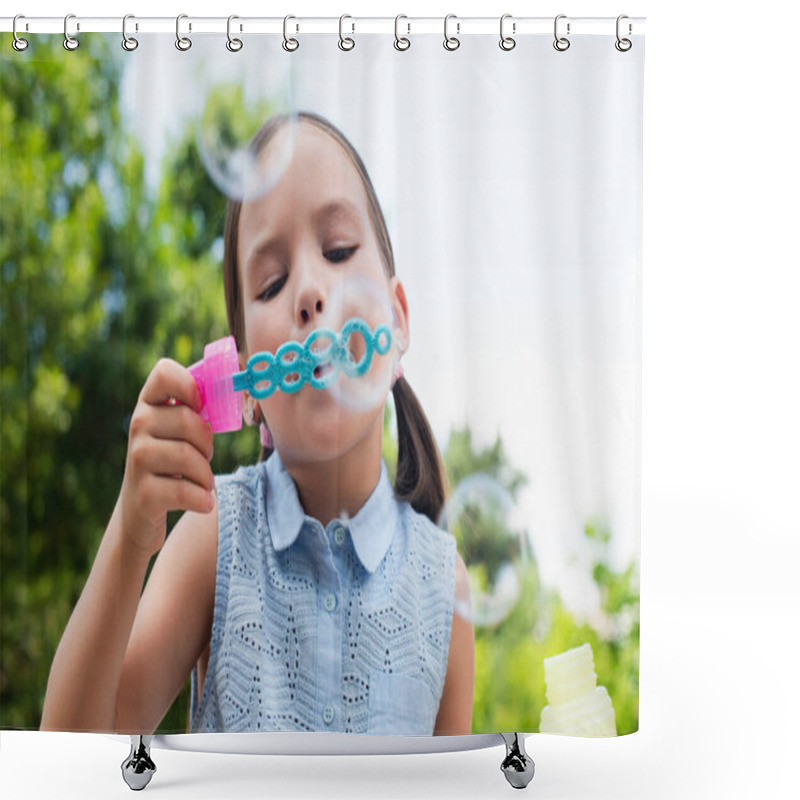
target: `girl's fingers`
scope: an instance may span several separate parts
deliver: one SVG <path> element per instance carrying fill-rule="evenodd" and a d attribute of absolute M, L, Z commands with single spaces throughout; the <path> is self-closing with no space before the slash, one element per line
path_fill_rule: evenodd
<path fill-rule="evenodd" d="M 152 504 L 152 508 L 167 511 L 193 511 L 199 513 L 208 513 L 213 509 L 215 500 L 213 491 L 208 490 L 185 478 L 166 476 L 150 475 L 143 486 L 147 497 Z"/>
<path fill-rule="evenodd" d="M 175 401 L 187 406 L 199 413 L 202 406 L 202 400 L 199 388 L 191 374 L 185 367 L 170 359 L 160 359 L 148 376 L 139 398 L 150 405 L 159 406 Z"/>
<path fill-rule="evenodd" d="M 145 474 L 149 473 L 161 477 L 179 477 L 187 479 L 207 491 L 211 490 L 214 485 L 213 475 L 209 461 L 194 446 L 184 441 L 160 440 L 154 439 L 146 449 L 146 453 L 139 463 Z"/>
<path fill-rule="evenodd" d="M 212 509 L 214 480 L 210 462 L 213 452 L 213 436 L 209 426 L 199 415 L 202 403 L 199 389 L 190 372 L 175 361 L 163 358 L 153 368 L 142 390 L 131 420 L 126 473 L 135 494 L 134 504 L 143 519 L 163 521 L 163 515 L 169 510 L 188 510 L 206 513 Z"/>
<path fill-rule="evenodd" d="M 147 431 L 152 438 L 160 440 L 175 440 L 188 442 L 204 457 L 210 460 L 213 453 L 213 434 L 208 423 L 188 406 L 173 406 L 165 405 L 147 409 Z"/>

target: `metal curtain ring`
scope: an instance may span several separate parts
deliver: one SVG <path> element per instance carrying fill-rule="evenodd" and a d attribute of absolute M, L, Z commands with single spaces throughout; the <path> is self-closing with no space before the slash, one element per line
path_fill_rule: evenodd
<path fill-rule="evenodd" d="M 628 19 L 628 15 L 621 15 L 617 18 L 616 25 L 616 39 L 615 46 L 618 51 L 622 52 L 626 52 L 630 50 L 632 46 L 632 43 L 630 39 L 620 37 L 620 24 L 622 19 Z M 629 23 L 628 27 L 629 29 L 628 33 L 632 34 L 632 25 Z"/>
<path fill-rule="evenodd" d="M 76 18 L 76 14 L 66 14 L 64 22 L 64 40 L 63 45 L 66 50 L 73 51 L 79 47 L 79 43 L 78 39 L 70 36 L 68 32 L 68 22 L 70 18 Z M 79 30 L 79 24 L 77 29 Z"/>
<path fill-rule="evenodd" d="M 394 47 L 399 51 L 405 51 L 412 45 L 409 38 L 399 36 L 399 19 L 407 19 L 407 15 L 398 15 L 395 19 L 395 38 Z M 410 23 L 407 23 L 408 30 L 408 34 L 410 34 Z"/>
<path fill-rule="evenodd" d="M 338 45 L 341 50 L 345 51 L 349 51 L 353 49 L 355 45 L 355 43 L 353 39 L 349 37 L 343 37 L 343 23 L 345 19 L 352 19 L 351 15 L 345 14 L 340 17 L 339 24 L 339 40 Z M 352 32 L 355 32 L 355 25 L 353 22 L 352 27 Z"/>
<path fill-rule="evenodd" d="M 561 52 L 566 51 L 570 46 L 570 42 L 567 38 L 559 36 L 558 25 L 560 19 L 565 19 L 568 17 L 562 13 L 556 16 L 554 24 L 554 34 L 555 38 L 554 45 L 555 49 Z M 567 26 L 567 36 L 570 32 L 570 24 L 568 21 Z"/>
<path fill-rule="evenodd" d="M 298 49 L 299 45 L 299 41 L 295 38 L 288 38 L 287 33 L 287 24 L 290 19 L 296 19 L 293 15 L 288 15 L 284 18 L 283 33 L 284 40 L 282 44 L 283 49 L 289 52 L 292 52 Z"/>
<path fill-rule="evenodd" d="M 123 39 L 121 44 L 122 48 L 129 52 L 136 50 L 139 44 L 137 39 L 127 35 L 127 20 L 135 17 L 131 14 L 127 14 L 123 17 L 122 28 L 122 35 Z"/>
<path fill-rule="evenodd" d="M 182 36 L 180 32 L 180 21 L 184 18 L 188 18 L 188 14 L 179 14 L 176 20 L 176 40 L 175 44 L 176 48 L 182 51 L 186 51 L 191 48 L 192 42 L 190 38 Z M 188 28 L 191 32 L 191 23 Z"/>
<path fill-rule="evenodd" d="M 501 17 L 500 24 L 500 40 L 499 45 L 502 50 L 507 51 L 513 50 L 516 45 L 515 39 L 504 34 L 504 28 L 505 20 L 512 18 L 512 14 L 505 14 Z M 512 32 L 515 32 L 515 22 L 512 25 Z"/>
<path fill-rule="evenodd" d="M 227 37 L 226 48 L 231 52 L 237 52 L 241 50 L 243 46 L 243 42 L 240 39 L 231 37 L 231 20 L 240 18 L 236 15 L 232 15 L 228 17 L 227 26 Z"/>
<path fill-rule="evenodd" d="M 443 47 L 449 51 L 454 51 L 458 49 L 460 45 L 460 40 L 456 37 L 452 37 L 448 35 L 448 24 L 450 19 L 456 19 L 456 14 L 449 14 L 445 17 L 444 24 L 444 38 Z M 460 23 L 457 23 L 456 32 L 460 33 Z"/>
<path fill-rule="evenodd" d="M 13 38 L 12 47 L 19 52 L 23 51 L 27 48 L 29 43 L 26 39 L 18 37 L 17 32 L 17 19 L 25 19 L 24 15 L 19 14 L 14 17 L 12 26 Z"/>

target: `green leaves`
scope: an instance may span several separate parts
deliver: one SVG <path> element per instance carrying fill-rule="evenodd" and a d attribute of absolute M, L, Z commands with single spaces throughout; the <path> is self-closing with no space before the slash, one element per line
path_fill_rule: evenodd
<path fill-rule="evenodd" d="M 124 471 L 127 421 L 146 377 L 159 357 L 170 356 L 187 364 L 201 357 L 204 344 L 227 333 L 219 255 L 211 246 L 221 233 L 226 201 L 208 179 L 188 134 L 167 156 L 159 195 L 150 198 L 144 182 L 145 155 L 120 122 L 119 95 L 122 66 L 116 37 L 92 36 L 82 43 L 80 57 L 65 55 L 57 36 L 37 39 L 35 57 L 2 57 L 0 64 L 0 471 L 0 556 L 2 560 L 0 648 L 0 726 L 37 728 L 50 664 L 112 511 Z M 258 433 L 219 438 L 213 467 L 221 473 L 258 457 Z M 186 715 L 173 710 L 161 729 L 185 730 Z"/>
<path fill-rule="evenodd" d="M 638 572 L 634 563 L 619 571 L 611 563 L 612 532 L 600 517 L 586 521 L 583 531 L 590 556 L 590 573 L 600 596 L 600 607 L 590 622 L 579 618 L 569 610 L 556 590 L 542 584 L 535 558 L 525 559 L 519 600 L 506 618 L 493 627 L 476 626 L 476 674 L 472 732 L 484 733 L 502 730 L 538 730 L 542 709 L 546 704 L 543 662 L 545 658 L 589 642 L 594 652 L 598 684 L 606 686 L 614 704 L 618 734 L 630 733 L 638 729 L 638 675 L 639 609 Z M 482 472 L 497 480 L 513 497 L 527 482 L 526 475 L 509 463 L 499 436 L 492 446 L 479 450 L 474 447 L 470 429 L 452 430 L 444 455 L 451 487 L 455 488 L 467 476 Z M 492 550 L 504 542 L 491 525 L 483 525 L 479 532 L 483 540 L 478 547 L 466 540 L 460 544 L 460 551 L 470 565 L 463 546 L 467 545 L 475 564 L 493 563 Z"/>

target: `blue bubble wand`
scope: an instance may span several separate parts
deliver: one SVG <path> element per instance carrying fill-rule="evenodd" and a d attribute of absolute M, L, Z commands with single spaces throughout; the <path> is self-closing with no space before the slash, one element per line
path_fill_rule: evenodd
<path fill-rule="evenodd" d="M 315 329 L 302 344 L 293 340 L 282 344 L 274 355 L 268 351 L 257 352 L 248 359 L 246 370 L 233 374 L 233 387 L 235 391 L 247 391 L 257 400 L 269 398 L 275 391 L 280 390 L 287 394 L 295 394 L 306 384 L 321 390 L 328 388 L 342 372 L 350 378 L 363 377 L 370 368 L 375 353 L 385 355 L 390 351 L 392 344 L 392 332 L 386 324 L 379 325 L 373 332 L 368 323 L 361 318 L 353 317 L 346 322 L 339 333 L 327 328 Z M 355 361 L 350 353 L 349 342 L 353 334 L 361 335 L 365 343 L 365 351 L 359 360 Z"/>

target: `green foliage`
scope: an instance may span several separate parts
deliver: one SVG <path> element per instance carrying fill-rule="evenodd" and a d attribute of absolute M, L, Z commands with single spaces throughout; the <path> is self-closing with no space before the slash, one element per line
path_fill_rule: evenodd
<path fill-rule="evenodd" d="M 393 400 L 391 392 L 384 413 L 383 430 L 382 455 L 391 481 L 394 485 L 397 470 L 398 448 L 396 430 L 395 416 Z"/>
<path fill-rule="evenodd" d="M 509 494 L 512 500 L 516 500 L 519 492 L 529 481 L 523 472 L 512 467 L 508 462 L 501 439 L 498 437 L 492 446 L 476 452 L 473 445 L 471 429 L 467 428 L 461 430 L 452 430 L 444 455 L 448 477 L 451 487 L 455 487 L 468 476 L 478 473 L 482 473 L 496 480 Z"/>
<path fill-rule="evenodd" d="M 542 585 L 534 552 L 519 562 L 520 582 L 519 598 L 508 616 L 496 625 L 475 625 L 476 667 L 473 732 L 480 733 L 508 730 L 538 731 L 541 712 L 546 703 L 543 659 L 588 642 L 592 647 L 598 683 L 607 687 L 615 708 L 618 734 L 638 730 L 638 578 L 634 564 L 618 573 L 610 563 L 611 531 L 598 520 L 591 520 L 583 530 L 592 554 L 591 573 L 601 597 L 601 612 L 594 626 L 578 620 L 564 605 L 556 590 Z M 469 429 L 452 431 L 444 456 L 452 488 L 476 472 L 490 476 L 506 489 L 513 500 L 526 481 L 524 474 L 509 464 L 499 437 L 492 446 L 478 451 L 474 446 Z M 456 530 L 459 550 L 469 570 L 484 569 L 491 575 L 498 561 L 510 556 L 508 537 L 500 525 L 483 522 L 474 526 L 460 539 Z M 496 512 L 490 505 L 482 510 L 482 515 L 491 517 Z M 470 522 L 479 517 L 467 516 Z"/>
<path fill-rule="evenodd" d="M 117 103 L 122 62 L 111 57 L 112 37 L 86 37 L 79 58 L 65 58 L 57 36 L 36 41 L 36 58 L 3 59 L 0 75 L 0 385 L 0 536 L 2 623 L 0 634 L 0 726 L 38 728 L 50 663 L 89 570 L 114 505 L 123 474 L 127 445 L 127 424 L 148 373 L 162 355 L 187 363 L 201 357 L 204 343 L 227 334 L 220 264 L 214 245 L 223 228 L 225 200 L 207 178 L 191 139 L 183 140 L 170 155 L 157 199 L 147 196 L 144 180 L 144 159 L 136 141 L 124 134 Z M 257 457 L 258 435 L 220 438 L 215 444 L 214 469 L 220 473 Z M 163 728 L 185 730 L 185 712 L 170 712 Z"/>
<path fill-rule="evenodd" d="M 115 374 L 99 375 L 103 362 L 120 358 L 120 346 L 108 336 L 113 321 L 107 310 L 117 268 L 109 251 L 118 235 L 117 224 L 111 220 L 102 186 L 109 178 L 108 165 L 117 162 L 134 175 L 142 164 L 119 133 L 119 117 L 115 100 L 119 75 L 118 63 L 111 61 L 96 75 L 94 58 L 53 61 L 3 61 L 0 76 L 0 286 L 0 339 L 3 348 L 0 369 L 0 531 L 0 557 L 3 563 L 2 598 L 3 623 L 0 644 L 0 699 L 3 725 L 35 728 L 54 646 L 74 604 L 110 510 L 117 477 L 96 456 L 101 451 L 113 462 L 124 458 L 125 444 L 119 413 L 124 389 Z M 106 383 L 107 391 L 95 392 L 89 375 Z M 72 457 L 75 451 L 94 454 L 82 464 Z M 99 56 L 96 43 L 87 43 L 93 57 Z M 135 187 L 129 198 L 135 209 Z"/>

